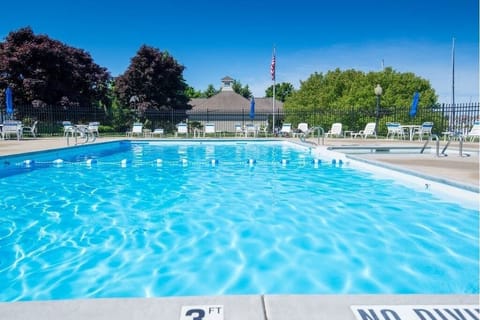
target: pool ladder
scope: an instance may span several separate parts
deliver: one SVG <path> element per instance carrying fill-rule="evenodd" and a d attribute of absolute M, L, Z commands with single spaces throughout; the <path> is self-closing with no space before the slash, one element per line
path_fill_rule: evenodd
<path fill-rule="evenodd" d="M 96 136 L 95 135 L 92 131 L 87 128 L 86 129 L 74 128 L 74 130 L 69 131 L 66 133 L 67 145 L 68 146 L 70 146 L 70 142 L 69 138 L 70 134 L 75 140 L 75 145 L 79 144 L 78 143 L 78 136 L 86 140 L 82 143 L 87 143 L 91 140 L 92 143 L 96 140 Z"/>
<path fill-rule="evenodd" d="M 308 130 L 307 132 L 303 133 L 300 134 L 299 137 L 302 142 L 306 142 L 306 137 L 312 133 L 315 133 L 316 130 L 318 134 L 317 139 L 317 145 L 320 145 L 320 138 L 321 136 L 322 144 L 323 146 L 324 144 L 324 131 L 323 127 L 319 126 L 317 126 Z"/>
<path fill-rule="evenodd" d="M 458 137 L 459 141 L 459 156 L 462 157 L 467 157 L 471 155 L 467 154 L 463 154 L 463 135 L 459 134 L 457 134 L 453 136 L 449 136 L 448 140 L 446 144 L 440 154 L 439 148 L 440 150 L 440 140 L 437 134 L 431 134 L 427 140 L 424 144 L 422 149 L 421 149 L 420 153 L 423 153 L 430 141 L 435 140 L 436 154 L 437 157 L 444 156 L 448 156 L 445 152 L 449 146 L 452 140 L 452 137 Z"/>

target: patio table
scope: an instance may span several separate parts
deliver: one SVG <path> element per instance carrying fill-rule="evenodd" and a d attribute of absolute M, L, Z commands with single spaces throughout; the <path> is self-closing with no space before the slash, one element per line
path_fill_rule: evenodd
<path fill-rule="evenodd" d="M 415 129 L 417 129 L 421 128 L 421 125 L 401 125 L 400 127 L 403 129 L 408 129 L 409 135 L 409 140 L 412 141 L 413 139 L 413 133 Z"/>

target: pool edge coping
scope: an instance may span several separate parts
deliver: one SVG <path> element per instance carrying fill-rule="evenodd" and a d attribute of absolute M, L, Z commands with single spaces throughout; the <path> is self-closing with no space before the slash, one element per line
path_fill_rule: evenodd
<path fill-rule="evenodd" d="M 222 319 L 233 320 L 247 319 L 255 320 L 320 319 L 343 320 L 356 319 L 352 306 L 408 306 L 412 307 L 466 305 L 478 308 L 478 295 L 472 294 L 459 295 L 425 294 L 418 294 L 346 295 L 336 294 L 334 295 L 241 295 L 201 296 L 150 298 L 121 298 L 64 300 L 13 302 L 0 302 L 0 313 L 3 319 L 10 319 L 21 320 L 25 319 L 74 320 L 94 319 L 98 320 L 115 319 L 121 320 L 134 319 L 181 319 L 181 313 L 182 307 L 209 306 L 221 306 L 225 312 Z"/>

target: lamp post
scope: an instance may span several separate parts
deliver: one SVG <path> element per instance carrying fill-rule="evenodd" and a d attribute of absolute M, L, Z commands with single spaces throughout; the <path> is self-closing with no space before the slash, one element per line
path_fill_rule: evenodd
<path fill-rule="evenodd" d="M 138 96 L 134 95 L 129 99 L 129 102 L 134 112 L 136 117 L 138 117 L 138 114 L 137 105 L 139 101 L 139 100 Z"/>
<path fill-rule="evenodd" d="M 376 123 L 375 131 L 378 135 L 379 127 L 379 122 L 380 104 L 380 98 L 383 92 L 383 90 L 379 83 L 377 84 L 374 90 L 374 92 L 376 96 Z"/>

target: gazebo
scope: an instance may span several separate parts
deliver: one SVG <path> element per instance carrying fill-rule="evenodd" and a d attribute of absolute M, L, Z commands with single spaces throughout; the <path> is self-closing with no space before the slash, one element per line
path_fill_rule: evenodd
<path fill-rule="evenodd" d="M 233 79 L 227 76 L 222 79 L 222 87 L 219 93 L 209 98 L 198 98 L 192 99 L 189 103 L 193 108 L 187 112 L 189 121 L 198 121 L 204 124 L 208 122 L 214 122 L 218 131 L 230 132 L 234 132 L 236 124 L 244 125 L 253 123 L 256 126 L 268 125 L 268 121 L 271 121 L 273 109 L 272 106 L 272 98 L 255 98 L 255 115 L 253 119 L 250 118 L 250 109 L 251 101 L 234 91 L 232 87 Z M 283 102 L 275 100 L 275 113 L 283 113 Z"/>

